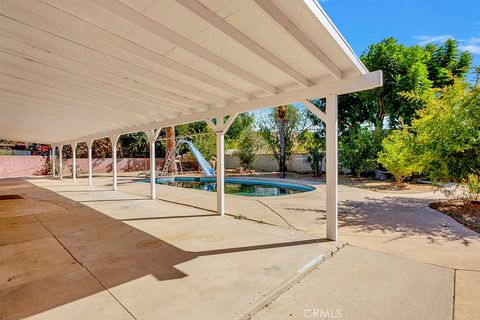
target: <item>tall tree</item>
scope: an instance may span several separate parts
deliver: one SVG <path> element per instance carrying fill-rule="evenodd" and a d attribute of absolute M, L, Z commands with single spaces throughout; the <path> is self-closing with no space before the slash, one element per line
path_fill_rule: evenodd
<path fill-rule="evenodd" d="M 279 166 L 280 178 L 285 178 L 287 169 L 286 166 L 285 142 L 285 107 L 286 106 L 282 105 L 277 107 L 277 115 L 279 127 Z"/>
<path fill-rule="evenodd" d="M 421 93 L 431 88 L 432 82 L 429 78 L 429 74 L 427 66 L 430 56 L 426 50 L 419 46 L 407 47 L 399 43 L 393 38 L 387 38 L 378 43 L 370 45 L 368 50 L 362 54 L 361 59 L 369 70 L 383 70 L 384 83 L 382 87 L 367 91 L 359 94 L 364 105 L 368 108 L 373 109 L 369 113 L 375 113 L 375 121 L 371 122 L 382 124 L 386 121 L 389 126 L 393 128 L 399 127 L 401 119 L 409 125 L 416 114 L 416 110 L 420 108 L 421 106 L 404 97 L 399 93 L 413 91 Z M 358 106 L 347 106 L 347 108 L 354 108 Z"/>
<path fill-rule="evenodd" d="M 303 132 L 306 126 L 306 123 L 302 113 L 300 113 L 296 107 L 292 105 L 286 105 L 279 109 L 275 108 L 260 121 L 259 126 L 259 132 L 261 136 L 265 141 L 272 152 L 279 165 L 279 171 L 282 177 L 285 177 L 285 173 L 287 170 L 286 162 L 291 156 L 296 138 Z M 281 161 L 281 157 L 282 154 L 284 155 Z"/>
<path fill-rule="evenodd" d="M 169 160 L 170 161 L 167 170 L 170 173 L 175 172 L 177 171 L 177 167 L 175 161 L 176 152 L 175 130 L 175 126 L 169 126 L 165 128 L 166 142 L 166 150 L 165 161 Z M 169 159 L 166 158 L 168 157 Z"/>
<path fill-rule="evenodd" d="M 430 58 L 427 62 L 429 77 L 433 82 L 433 87 L 441 88 L 447 85 L 452 85 L 454 81 L 454 78 L 464 78 L 471 67 L 473 57 L 471 53 L 459 51 L 457 41 L 453 39 L 449 39 L 444 43 L 440 45 L 436 44 L 428 44 L 424 49 L 430 54 Z"/>

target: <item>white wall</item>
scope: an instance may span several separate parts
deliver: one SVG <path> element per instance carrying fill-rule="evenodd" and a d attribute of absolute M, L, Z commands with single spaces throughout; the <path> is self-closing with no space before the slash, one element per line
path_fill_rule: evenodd
<path fill-rule="evenodd" d="M 307 154 L 293 154 L 291 158 L 287 163 L 287 167 L 288 171 L 301 173 L 312 172 L 312 170 L 309 163 L 306 161 L 308 156 Z M 278 163 L 273 155 L 267 154 L 259 154 L 257 158 L 253 165 L 253 169 L 257 171 L 278 171 Z M 225 157 L 225 165 L 226 169 L 233 169 L 240 166 L 239 160 L 237 156 L 227 155 Z M 326 168 L 325 167 L 325 162 L 324 160 L 322 169 Z"/>

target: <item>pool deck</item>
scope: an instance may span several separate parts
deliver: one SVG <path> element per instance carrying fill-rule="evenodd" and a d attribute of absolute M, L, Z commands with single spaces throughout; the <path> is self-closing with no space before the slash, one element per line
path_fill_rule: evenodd
<path fill-rule="evenodd" d="M 340 236 L 354 245 L 338 250 L 344 244 L 323 241 L 324 217 L 324 189 L 321 184 L 312 192 L 279 197 L 255 198 L 226 195 L 227 213 L 231 215 L 245 214 L 250 221 L 215 216 L 215 193 L 157 185 L 159 201 L 148 200 L 149 186 L 126 177 L 120 178 L 120 191 L 111 192 L 111 177 L 96 177 L 91 188 L 83 177 L 75 184 L 70 180 L 38 178 L 25 181 L 18 179 L 0 179 L 0 195 L 17 194 L 25 199 L 0 200 L 0 260 L 9 262 L 0 265 L 0 318 L 89 319 L 105 318 L 126 319 L 246 319 L 255 312 L 253 319 L 305 319 L 305 309 L 340 309 L 345 319 L 453 319 L 473 319 L 477 313 L 480 256 L 478 236 L 436 212 L 421 209 L 434 195 L 415 195 L 415 202 L 406 195 L 398 198 L 340 185 Z"/>
<path fill-rule="evenodd" d="M 208 211 L 162 201 L 153 201 L 134 194 L 120 191 L 114 192 L 101 186 L 88 187 L 82 182 L 75 184 L 67 180 L 36 179 L 31 183 L 17 179 L 0 179 L 0 195 L 20 195 L 23 199 L 0 200 L 0 318 L 23 318 L 31 316 L 37 319 L 128 319 L 242 319 L 259 310 L 304 276 L 313 268 L 341 248 L 344 244 L 318 239 L 309 235 L 275 226 L 217 216 Z"/>

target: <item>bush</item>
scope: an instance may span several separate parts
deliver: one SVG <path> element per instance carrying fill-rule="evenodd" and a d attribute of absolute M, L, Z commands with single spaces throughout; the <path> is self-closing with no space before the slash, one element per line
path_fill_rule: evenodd
<path fill-rule="evenodd" d="M 476 201 L 480 200 L 480 173 L 473 173 L 468 176 L 468 177 L 466 185 L 467 187 L 467 200 L 470 201 Z"/>
<path fill-rule="evenodd" d="M 249 130 L 242 133 L 240 140 L 238 144 L 238 149 L 236 155 L 239 157 L 240 163 L 242 166 L 248 169 L 251 169 L 253 164 L 256 159 L 257 155 L 257 145 L 255 135 L 252 131 Z"/>
<path fill-rule="evenodd" d="M 325 156 L 325 136 L 320 136 L 318 132 L 304 131 L 300 136 L 300 142 L 305 149 L 309 154 L 307 161 L 310 165 L 314 173 L 315 177 L 321 176 L 322 167 L 322 163 Z"/>
<path fill-rule="evenodd" d="M 339 155 L 339 161 L 343 167 L 349 168 L 354 175 L 355 173 L 359 179 L 361 174 L 362 173 L 376 169 L 377 165 L 376 160 L 377 149 L 376 145 L 377 137 L 380 133 L 380 130 L 372 130 L 366 127 L 356 126 L 348 131 L 348 133 L 340 138 Z"/>
<path fill-rule="evenodd" d="M 415 142 L 421 152 L 421 160 L 423 172 L 433 181 L 452 181 L 461 183 L 467 181 L 470 175 L 480 172 L 480 87 L 470 87 L 465 81 L 457 80 L 453 85 L 436 91 L 434 96 L 428 97 L 426 107 L 418 112 L 419 116 L 412 124 L 411 130 L 416 136 Z"/>
<path fill-rule="evenodd" d="M 203 156 L 207 161 L 212 161 L 215 157 L 216 159 L 216 138 L 215 134 L 208 134 L 210 135 L 205 135 L 195 136 L 192 140 L 192 142 L 197 148 Z M 190 158 L 194 159 L 193 156 Z"/>
<path fill-rule="evenodd" d="M 401 186 L 406 178 L 416 172 L 420 172 L 421 168 L 416 155 L 415 144 L 415 136 L 405 128 L 403 129 L 394 131 L 382 141 L 383 150 L 378 155 L 378 162 L 384 166 L 388 171 L 394 175 L 397 186 Z"/>

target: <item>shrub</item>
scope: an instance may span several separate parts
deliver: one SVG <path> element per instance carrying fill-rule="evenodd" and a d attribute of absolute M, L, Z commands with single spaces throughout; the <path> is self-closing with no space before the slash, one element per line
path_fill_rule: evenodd
<path fill-rule="evenodd" d="M 318 132 L 304 131 L 300 136 L 300 142 L 305 149 L 309 154 L 307 161 L 310 165 L 314 173 L 315 178 L 316 177 L 321 175 L 322 165 L 325 155 L 325 137 L 318 134 Z"/>
<path fill-rule="evenodd" d="M 252 131 L 249 130 L 242 133 L 240 140 L 238 144 L 238 149 L 236 153 L 239 158 L 241 165 L 247 169 L 251 169 L 253 164 L 256 159 L 257 155 L 257 145 L 255 135 Z"/>
<path fill-rule="evenodd" d="M 339 161 L 342 167 L 349 168 L 352 172 L 352 174 L 356 174 L 358 178 L 360 178 L 360 174 L 377 168 L 375 156 L 376 154 L 375 140 L 376 141 L 377 130 L 372 130 L 366 127 L 357 126 L 348 131 L 348 133 L 340 138 L 339 153 Z"/>
<path fill-rule="evenodd" d="M 407 128 L 396 130 L 390 133 L 390 135 L 385 138 L 382 143 L 383 150 L 378 155 L 378 162 L 384 166 L 388 171 L 394 175 L 397 186 L 401 186 L 406 178 L 416 172 L 420 172 L 421 168 L 416 155 L 415 144 L 415 138 L 413 134 L 409 132 Z"/>
<path fill-rule="evenodd" d="M 480 200 L 480 173 L 473 173 L 468 176 L 468 178 L 466 182 L 467 190 L 467 200 L 472 201 L 476 201 Z"/>

